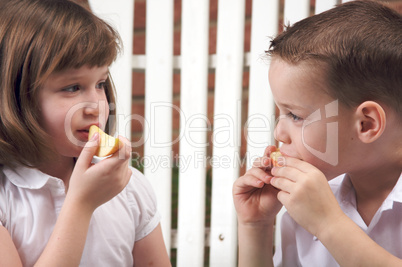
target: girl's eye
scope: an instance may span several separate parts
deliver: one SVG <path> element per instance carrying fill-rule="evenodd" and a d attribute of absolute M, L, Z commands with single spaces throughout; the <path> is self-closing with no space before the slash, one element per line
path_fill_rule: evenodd
<path fill-rule="evenodd" d="M 62 91 L 69 92 L 75 92 L 81 89 L 80 88 L 78 85 L 74 85 L 63 89 Z"/>
<path fill-rule="evenodd" d="M 286 115 L 289 117 L 294 121 L 300 121 L 304 119 L 296 115 L 291 112 L 290 112 Z"/>
<path fill-rule="evenodd" d="M 100 83 L 95 87 L 98 89 L 100 89 L 105 90 L 106 88 L 106 82 L 102 82 Z"/>

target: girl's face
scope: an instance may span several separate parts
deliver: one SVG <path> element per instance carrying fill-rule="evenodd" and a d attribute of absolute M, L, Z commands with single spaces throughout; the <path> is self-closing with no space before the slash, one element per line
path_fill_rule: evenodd
<path fill-rule="evenodd" d="M 90 126 L 94 124 L 104 128 L 109 114 L 109 107 L 105 90 L 105 82 L 108 77 L 108 66 L 92 67 L 84 66 L 78 69 L 70 69 L 52 74 L 46 81 L 40 91 L 39 96 L 39 102 L 41 118 L 41 124 L 45 131 L 51 136 L 51 141 L 60 155 L 70 157 L 77 157 L 88 140 L 88 130 Z"/>
<path fill-rule="evenodd" d="M 302 63 L 295 65 L 289 64 L 279 58 L 274 58 L 270 66 L 269 79 L 272 92 L 274 98 L 280 114 L 275 131 L 275 138 L 282 143 L 281 150 L 283 154 L 303 160 L 310 163 L 318 168 L 330 179 L 342 173 L 342 166 L 347 163 L 343 162 L 343 158 L 347 153 L 347 149 L 352 136 L 352 115 L 351 111 L 340 104 L 326 92 L 325 81 L 321 71 L 310 68 Z"/>

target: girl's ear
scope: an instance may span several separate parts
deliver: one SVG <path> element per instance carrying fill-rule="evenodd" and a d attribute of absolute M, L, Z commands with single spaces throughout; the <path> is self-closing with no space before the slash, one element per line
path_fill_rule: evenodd
<path fill-rule="evenodd" d="M 361 141 L 365 143 L 369 143 L 373 142 L 381 136 L 384 131 L 386 123 L 386 115 L 384 109 L 377 103 L 373 101 L 366 101 L 359 105 L 356 110 L 357 121 L 356 122 L 357 124 L 358 136 Z"/>

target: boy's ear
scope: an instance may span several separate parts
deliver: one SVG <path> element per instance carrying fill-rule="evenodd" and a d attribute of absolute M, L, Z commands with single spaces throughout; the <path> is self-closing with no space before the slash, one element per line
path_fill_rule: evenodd
<path fill-rule="evenodd" d="M 357 118 L 357 122 L 358 136 L 361 141 L 365 143 L 369 143 L 373 142 L 381 136 L 384 131 L 386 123 L 386 115 L 384 109 L 377 103 L 373 101 L 365 101 L 357 107 L 356 112 Z"/>

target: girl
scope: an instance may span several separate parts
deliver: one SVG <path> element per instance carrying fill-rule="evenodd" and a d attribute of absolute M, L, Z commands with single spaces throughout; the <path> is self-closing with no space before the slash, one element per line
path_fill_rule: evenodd
<path fill-rule="evenodd" d="M 118 35 L 111 27 L 84 8 L 67 0 L 15 0 L 0 2 L 0 95 L 1 99 L 0 118 L 0 266 L 134 266 L 170 266 L 159 223 L 160 216 L 156 209 L 155 197 L 150 185 L 140 172 L 127 166 L 131 149 L 127 139 L 121 137 L 124 143 L 114 155 L 94 165 L 90 163 L 99 143 L 99 135 L 95 134 L 91 141 L 87 143 L 89 127 L 94 124 L 113 133 L 113 110 L 109 111 L 109 104 L 115 104 L 114 92 L 107 67 L 113 62 L 119 50 Z"/>

